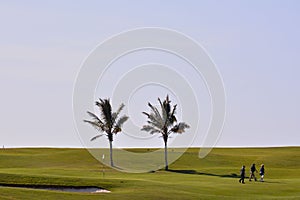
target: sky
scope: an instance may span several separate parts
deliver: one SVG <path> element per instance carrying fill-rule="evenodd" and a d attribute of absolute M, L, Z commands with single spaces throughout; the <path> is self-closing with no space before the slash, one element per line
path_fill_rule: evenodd
<path fill-rule="evenodd" d="M 76 128 L 73 115 L 73 91 L 77 76 L 84 61 L 95 47 L 112 36 L 124 31 L 144 27 L 160 27 L 178 31 L 192 38 L 203 46 L 217 67 L 223 80 L 226 94 L 226 116 L 223 130 L 216 146 L 299 146 L 300 142 L 299 136 L 300 126 L 299 120 L 300 106 L 300 62 L 299 58 L 300 46 L 300 1 L 279 1 L 133 1 L 54 1 L 44 2 L 30 1 L 8 1 L 0 3 L 0 90 L 1 94 L 0 113 L 0 144 L 9 147 L 35 146 L 82 147 L 82 139 Z M 165 62 L 176 65 L 178 59 L 163 53 L 143 52 L 146 61 L 159 61 L 164 57 Z M 160 87 L 147 90 L 151 103 L 169 91 Z M 128 105 L 130 113 L 135 116 L 143 109 L 147 109 L 146 105 L 137 104 Z M 117 136 L 115 142 L 120 146 L 126 146 L 126 136 Z M 117 63 L 107 78 L 116 76 L 118 69 Z M 161 138 L 157 137 L 150 146 L 162 145 Z M 192 145 L 201 146 L 203 137 L 199 137 Z M 133 117 L 139 124 L 143 118 Z M 101 96 L 101 90 L 96 90 L 96 96 Z M 189 137 L 189 132 L 179 137 Z M 145 96 L 137 94 L 136 99 L 140 95 L 145 101 Z M 127 60 L 134 60 L 134 56 L 130 57 Z M 181 120 L 189 122 L 189 118 Z M 137 52 L 136 58 L 141 58 Z M 192 87 L 197 88 L 197 82 Z M 172 97 L 176 101 L 176 94 Z M 204 121 L 210 117 L 203 117 Z M 189 78 L 188 72 L 185 77 Z"/>

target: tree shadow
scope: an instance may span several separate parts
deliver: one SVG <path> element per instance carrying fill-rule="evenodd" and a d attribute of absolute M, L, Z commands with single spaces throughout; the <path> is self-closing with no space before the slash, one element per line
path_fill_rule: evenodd
<path fill-rule="evenodd" d="M 201 175 L 212 176 L 226 178 L 236 178 L 240 177 L 238 175 L 234 173 L 228 174 L 215 174 L 211 173 L 199 172 L 195 170 L 177 170 L 169 169 L 168 171 L 176 173 L 186 174 Z"/>
<path fill-rule="evenodd" d="M 113 165 L 112 168 L 118 170 L 122 170 L 120 171 L 124 170 L 122 168 L 115 165 Z"/>
<path fill-rule="evenodd" d="M 167 171 L 171 172 L 185 174 L 198 175 L 211 176 L 225 178 L 240 178 L 240 176 L 234 173 L 228 174 L 215 174 L 211 173 L 199 172 L 195 170 L 176 170 L 170 169 Z M 281 184 L 282 182 L 275 181 L 269 180 L 261 182 L 260 182 L 259 179 L 255 182 L 266 183 L 267 185 L 268 183 L 273 184 Z M 247 176 L 245 176 L 245 181 L 246 181 L 250 178 Z M 254 182 L 256 181 L 252 181 Z"/>

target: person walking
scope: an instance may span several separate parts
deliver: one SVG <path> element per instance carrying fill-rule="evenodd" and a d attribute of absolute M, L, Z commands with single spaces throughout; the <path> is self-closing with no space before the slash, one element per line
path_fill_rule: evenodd
<path fill-rule="evenodd" d="M 260 177 L 261 175 L 260 181 L 263 182 L 264 182 L 264 177 L 265 171 L 264 164 L 262 164 L 260 170 Z"/>
<path fill-rule="evenodd" d="M 240 171 L 240 174 L 241 178 L 239 180 L 240 183 L 245 184 L 244 180 L 245 178 L 245 166 L 243 165 Z"/>
<path fill-rule="evenodd" d="M 257 180 L 257 179 L 255 175 L 255 172 L 257 172 L 256 168 L 254 163 L 253 163 L 250 169 L 250 174 L 249 181 L 253 180 L 252 179 L 253 177 L 256 182 Z"/>

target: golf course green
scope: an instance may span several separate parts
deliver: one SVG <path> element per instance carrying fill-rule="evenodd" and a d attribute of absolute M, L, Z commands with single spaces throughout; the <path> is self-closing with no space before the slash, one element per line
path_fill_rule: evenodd
<path fill-rule="evenodd" d="M 86 149 L 39 148 L 0 149 L 0 199 L 20 199 L 25 200 L 42 199 L 69 200 L 84 199 L 115 199 L 120 200 L 145 199 L 225 199 L 300 199 L 300 147 L 280 147 L 278 148 L 215 148 L 203 159 L 198 158 L 199 149 L 193 148 L 189 149 L 175 162 L 169 165 L 169 171 L 162 170 L 145 173 L 126 173 L 115 170 L 103 165 L 91 156 Z M 14 186 L 54 186 L 58 187 L 67 186 L 88 186 L 99 187 L 111 191 L 110 193 L 88 193 L 57 191 L 41 189 L 20 188 Z M 239 172 L 242 165 L 246 165 L 246 174 L 248 178 L 251 163 L 256 163 L 258 168 L 263 163 L 266 169 L 265 182 L 258 182 L 245 180 L 245 184 L 238 183 Z M 169 149 L 169 154 L 176 153 L 176 149 Z M 136 149 L 133 151 L 145 151 L 142 149 Z"/>

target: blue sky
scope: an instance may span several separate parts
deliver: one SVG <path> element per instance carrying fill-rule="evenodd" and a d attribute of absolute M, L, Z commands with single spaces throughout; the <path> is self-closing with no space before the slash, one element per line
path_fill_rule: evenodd
<path fill-rule="evenodd" d="M 0 3 L 0 89 L 1 93 L 0 116 L 0 142 L 7 146 L 81 146 L 73 121 L 72 102 L 72 92 L 77 73 L 83 61 L 92 49 L 110 36 L 129 29 L 141 27 L 161 27 L 177 30 L 189 36 L 203 45 L 218 67 L 224 81 L 227 99 L 227 114 L 224 128 L 218 146 L 260 146 L 299 145 L 300 81 L 300 62 L 299 58 L 300 46 L 300 1 L 281 1 L 133 1 L 53 1 L 49 2 L 29 1 L 9 1 Z"/>

